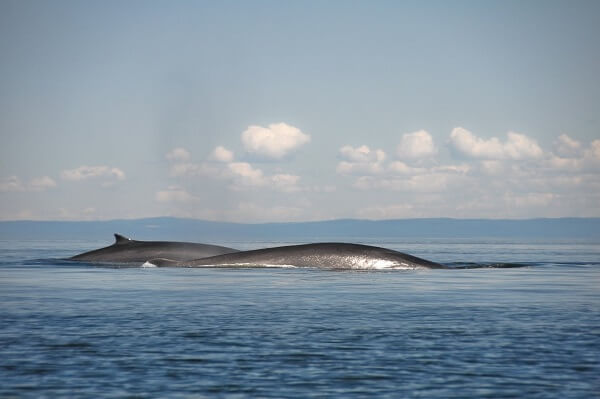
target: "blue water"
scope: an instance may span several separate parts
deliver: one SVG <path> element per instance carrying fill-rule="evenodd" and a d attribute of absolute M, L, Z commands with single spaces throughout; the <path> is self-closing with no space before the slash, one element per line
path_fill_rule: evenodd
<path fill-rule="evenodd" d="M 382 245 L 446 264 L 471 263 L 523 263 L 522 268 L 369 272 L 340 272 L 306 269 L 205 269 L 113 268 L 74 264 L 57 260 L 111 242 L 57 241 L 0 241 L 0 397 L 47 398 L 107 397 L 242 398 L 388 398 L 411 397 L 440 398 L 587 398 L 600 397 L 600 244 L 591 241 L 434 240 L 419 241 L 384 239 L 365 243 Z M 276 245 L 281 243 L 219 242 L 243 249 Z"/>

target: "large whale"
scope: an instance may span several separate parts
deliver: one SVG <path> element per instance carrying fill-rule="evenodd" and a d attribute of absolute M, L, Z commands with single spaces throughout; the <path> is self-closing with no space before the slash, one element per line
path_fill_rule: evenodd
<path fill-rule="evenodd" d="M 176 261 L 183 261 L 237 252 L 237 250 L 232 248 L 206 244 L 183 242 L 159 241 L 137 241 L 115 233 L 115 243 L 110 246 L 75 255 L 67 260 L 76 261 L 110 263 L 142 263 L 152 258 L 162 257 L 172 259 Z"/>
<path fill-rule="evenodd" d="M 253 250 L 243 251 L 199 259 L 179 261 L 172 259 L 161 258 L 148 260 L 149 264 L 156 266 L 187 267 L 309 267 L 329 269 L 423 269 L 446 268 L 443 265 L 400 252 L 384 248 L 366 245 L 343 243 L 314 243 L 309 244 L 285 246 Z"/>

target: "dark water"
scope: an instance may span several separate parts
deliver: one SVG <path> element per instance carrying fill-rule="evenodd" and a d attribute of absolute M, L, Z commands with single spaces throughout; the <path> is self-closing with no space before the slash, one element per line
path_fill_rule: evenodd
<path fill-rule="evenodd" d="M 600 398 L 600 244 L 583 241 L 431 240 L 418 242 L 383 240 L 374 243 L 446 264 L 485 263 L 522 263 L 523 268 L 371 272 L 338 272 L 304 269 L 161 269 L 96 267 L 52 260 L 108 244 L 103 242 L 0 241 L 0 397 L 58 397 L 293 398 L 411 397 L 444 398 L 486 397 L 495 398 Z M 276 244 L 270 243 L 217 243 L 245 249 Z"/>

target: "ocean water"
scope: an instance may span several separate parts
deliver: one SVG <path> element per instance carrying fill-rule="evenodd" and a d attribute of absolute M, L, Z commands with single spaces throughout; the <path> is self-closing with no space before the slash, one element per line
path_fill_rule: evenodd
<path fill-rule="evenodd" d="M 358 272 L 279 268 L 258 269 L 114 268 L 70 263 L 59 259 L 111 243 L 92 241 L 0 241 L 0 398 L 172 397 L 177 398 L 518 398 L 600 398 L 600 244 L 591 240 L 511 240 L 501 239 L 360 240 L 356 242 L 380 245 L 453 266 L 515 262 L 524 267 L 447 270 Z M 245 249 L 291 243 L 225 242 L 215 243 Z"/>

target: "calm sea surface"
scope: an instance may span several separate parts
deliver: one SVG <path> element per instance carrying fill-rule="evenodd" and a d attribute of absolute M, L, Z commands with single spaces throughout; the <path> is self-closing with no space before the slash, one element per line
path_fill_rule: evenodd
<path fill-rule="evenodd" d="M 380 245 L 451 265 L 478 263 L 520 263 L 525 268 L 367 272 L 337 272 L 308 269 L 246 269 L 110 268 L 65 262 L 58 259 L 111 243 L 93 241 L 0 241 L 0 398 L 118 397 L 231 398 L 389 398 L 412 397 L 435 398 L 600 398 L 600 243 L 583 240 L 400 240 L 358 240 L 354 241 Z M 222 242 L 215 243 L 245 249 L 290 243 Z"/>

